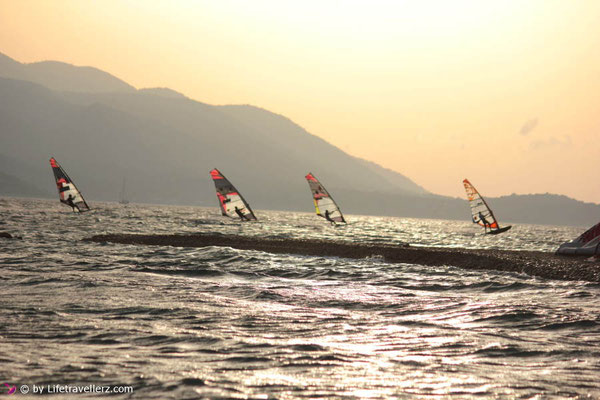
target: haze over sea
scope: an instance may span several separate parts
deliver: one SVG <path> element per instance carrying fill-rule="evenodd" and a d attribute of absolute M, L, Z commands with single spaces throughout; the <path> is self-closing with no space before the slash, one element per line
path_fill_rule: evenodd
<path fill-rule="evenodd" d="M 409 243 L 413 245 L 550 251 L 581 233 L 585 228 L 517 224 L 505 234 L 489 238 L 470 222 L 347 215 L 349 226 L 333 227 L 313 214 L 256 210 L 259 222 L 241 223 L 221 217 L 215 208 L 90 203 L 94 210 L 77 216 L 56 201 L 6 198 L 0 200 L 0 229 L 23 239 L 0 239 L 0 266 L 2 270 L 2 313 L 0 317 L 0 384 L 23 385 L 67 384 L 72 385 L 133 386 L 133 393 L 114 395 L 110 398 L 168 399 L 219 398 L 283 399 L 304 398 L 366 399 L 409 398 L 600 398 L 600 284 L 551 280 L 511 273 L 388 263 L 377 257 L 358 260 L 264 253 L 220 247 L 186 248 L 91 243 L 80 239 L 101 233 L 224 233 L 266 237 L 335 239 L 361 243 Z"/>

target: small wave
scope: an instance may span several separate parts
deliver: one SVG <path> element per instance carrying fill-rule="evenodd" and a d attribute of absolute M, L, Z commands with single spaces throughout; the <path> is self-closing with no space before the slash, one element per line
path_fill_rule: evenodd
<path fill-rule="evenodd" d="M 595 328 L 600 326 L 599 322 L 592 320 L 580 320 L 576 321 L 573 321 L 557 323 L 547 324 L 540 328 L 542 330 L 546 330 L 550 331 L 567 329 L 582 330 L 586 330 L 591 328 Z"/>
<path fill-rule="evenodd" d="M 593 297 L 593 294 L 587 291 L 576 291 L 578 292 L 573 292 L 568 294 L 567 297 L 572 298 L 584 298 Z"/>
<path fill-rule="evenodd" d="M 99 372 L 99 370 L 95 368 L 86 368 L 79 366 L 70 364 L 65 366 L 64 366 L 58 371 L 65 373 L 73 372 L 82 373 L 95 373 Z"/>
<path fill-rule="evenodd" d="M 133 268 L 132 271 L 136 272 L 157 274 L 173 276 L 201 277 L 216 277 L 223 276 L 226 274 L 220 271 L 209 269 L 170 269 L 148 268 Z"/>
<path fill-rule="evenodd" d="M 245 356 L 233 356 L 235 357 L 231 357 L 223 359 L 222 361 L 225 361 L 235 363 L 258 363 L 274 361 L 270 358 L 265 357 Z"/>
<path fill-rule="evenodd" d="M 264 300 L 277 301 L 281 301 L 285 300 L 285 297 L 275 292 L 268 290 L 262 290 L 257 293 L 257 294 L 253 296 L 256 300 Z"/>
<path fill-rule="evenodd" d="M 101 286 L 96 283 L 92 282 L 83 282 L 79 284 L 79 287 L 84 288 L 91 288 Z"/>
<path fill-rule="evenodd" d="M 58 278 L 50 278 L 44 279 L 36 278 L 32 278 L 25 281 L 18 283 L 21 285 L 26 286 L 30 286 L 60 282 L 67 282 L 62 279 Z"/>
<path fill-rule="evenodd" d="M 124 343 L 116 338 L 121 338 L 124 336 L 121 334 L 105 333 L 101 334 L 95 335 L 86 339 L 85 342 L 89 344 L 106 345 L 116 345 Z"/>
<path fill-rule="evenodd" d="M 178 343 L 183 340 L 180 338 L 163 335 L 151 335 L 149 336 L 137 337 L 132 340 L 136 345 L 145 346 L 153 346 L 161 344 L 169 344 Z"/>
<path fill-rule="evenodd" d="M 221 221 L 213 219 L 204 219 L 201 218 L 197 219 L 191 219 L 187 221 L 187 224 L 192 225 L 224 225 L 223 221 Z"/>
<path fill-rule="evenodd" d="M 321 366 L 325 366 L 338 365 L 336 364 L 351 362 L 352 360 L 344 357 L 332 354 L 327 354 L 325 355 L 314 356 L 310 355 L 305 355 L 294 357 L 286 367 L 297 366 L 308 366 L 312 367 Z"/>
<path fill-rule="evenodd" d="M 203 379 L 195 378 L 185 378 L 180 380 L 180 384 L 186 386 L 204 386 L 207 384 L 206 383 Z"/>
<path fill-rule="evenodd" d="M 299 345 L 295 345 L 290 348 L 295 351 L 308 352 L 320 351 L 324 351 L 327 350 L 323 347 L 319 345 L 313 344 L 303 344 Z"/>
<path fill-rule="evenodd" d="M 537 350 L 527 350 L 523 349 L 518 346 L 510 345 L 501 347 L 494 346 L 477 350 L 473 352 L 474 355 L 493 358 L 514 357 L 518 358 L 533 357 L 537 357 L 546 354 L 546 352 Z"/>
<path fill-rule="evenodd" d="M 368 311 L 373 310 L 377 311 L 382 310 L 388 308 L 394 308 L 398 306 L 394 304 L 390 305 L 382 304 L 378 302 L 350 301 L 348 300 L 329 300 L 325 301 L 321 301 L 315 302 L 310 304 L 311 307 L 324 308 L 331 308 L 347 310 L 362 311 Z"/>
<path fill-rule="evenodd" d="M 19 313 L 19 314 L 24 315 L 32 315 L 37 317 L 46 316 L 50 316 L 54 317 L 60 315 L 56 312 L 51 310 L 43 310 L 38 308 L 30 307 L 26 307 L 28 308 L 21 309 Z"/>
<path fill-rule="evenodd" d="M 400 326 L 402 326 L 414 328 L 428 328 L 437 327 L 437 325 L 433 323 L 423 322 L 425 321 L 407 320 L 402 320 L 395 322 Z"/>
<path fill-rule="evenodd" d="M 492 282 L 484 287 L 483 291 L 487 293 L 501 292 L 505 292 L 516 291 L 530 288 L 533 286 L 521 282 L 501 283 L 496 282 Z"/>
<path fill-rule="evenodd" d="M 475 318 L 475 322 L 498 322 L 515 323 L 519 322 L 528 321 L 540 318 L 538 314 L 528 311 L 517 311 L 503 314 L 484 317 L 476 319 Z"/>

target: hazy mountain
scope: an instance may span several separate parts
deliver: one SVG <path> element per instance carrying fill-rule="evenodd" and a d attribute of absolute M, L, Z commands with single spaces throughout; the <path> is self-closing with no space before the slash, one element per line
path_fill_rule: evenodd
<path fill-rule="evenodd" d="M 3 188 L 1 192 L 3 196 L 22 197 L 28 197 L 43 198 L 49 196 L 48 192 L 40 189 L 23 180 L 12 175 L 7 174 L 3 172 L 0 172 L 0 186 Z"/>
<path fill-rule="evenodd" d="M 186 96 L 180 93 L 168 88 L 145 88 L 137 90 L 140 93 L 165 97 L 174 98 L 187 98 Z"/>
<path fill-rule="evenodd" d="M 46 61 L 27 64 L 20 63 L 1 53 L 0 54 L 0 76 L 20 80 L 24 80 L 40 84 L 48 88 L 59 91 L 92 92 L 110 92 L 114 91 L 127 92 L 134 92 L 136 89 L 123 81 L 107 73 L 96 68 L 75 66 L 66 63 L 54 61 Z"/>
<path fill-rule="evenodd" d="M 304 176 L 309 171 L 319 177 L 347 213 L 466 219 L 470 216 L 467 201 L 430 194 L 406 177 L 369 161 L 356 158 L 308 132 L 287 118 L 253 106 L 214 106 L 191 100 L 169 89 L 159 88 L 138 90 L 102 71 L 52 62 L 21 64 L 5 56 L 0 56 L 0 76 L 20 79 L 0 78 L 0 167 L 3 174 L 0 195 L 38 196 L 42 193 L 55 193 L 55 188 L 48 160 L 50 156 L 55 156 L 91 202 L 95 200 L 117 200 L 123 178 L 127 180 L 127 193 L 131 201 L 155 203 L 217 205 L 209 170 L 216 166 L 235 184 L 256 209 L 288 209 L 312 211 L 312 201 Z M 561 196 L 512 196 L 489 200 L 502 221 L 590 225 L 600 216 L 600 206 L 578 202 Z"/>
<path fill-rule="evenodd" d="M 511 195 L 494 198 L 492 207 L 497 215 L 509 220 L 530 223 L 541 223 L 563 225 L 574 225 L 591 226 L 600 220 L 600 208 L 599 204 L 581 202 L 563 195 L 547 194 Z"/>
<path fill-rule="evenodd" d="M 310 165 L 313 172 L 330 183 L 330 188 L 356 185 L 357 180 L 365 190 L 385 188 L 388 193 L 405 193 L 406 189 L 388 184 L 389 179 L 377 175 L 354 158 L 296 126 L 289 120 L 273 115 L 274 120 L 281 120 L 276 140 L 261 127 L 253 126 L 243 118 L 246 114 L 269 114 L 264 110 L 248 107 L 236 110 L 206 105 L 184 98 L 174 98 L 142 93 L 87 94 L 68 92 L 59 93 L 25 81 L 0 79 L 0 127 L 3 131 L 3 145 L 0 154 L 20 155 L 22 159 L 39 161 L 44 171 L 49 157 L 53 154 L 90 197 L 100 200 L 115 199 L 123 177 L 127 177 L 129 193 L 134 201 L 198 204 L 213 205 L 215 198 L 208 172 L 213 167 L 219 167 L 258 208 L 296 208 L 310 210 L 310 197 L 304 177 Z M 41 185 L 49 174 L 40 170 L 39 176 L 27 178 Z M 285 142 L 293 143 L 296 149 L 286 146 Z M 415 193 L 423 190 L 413 184 Z"/>

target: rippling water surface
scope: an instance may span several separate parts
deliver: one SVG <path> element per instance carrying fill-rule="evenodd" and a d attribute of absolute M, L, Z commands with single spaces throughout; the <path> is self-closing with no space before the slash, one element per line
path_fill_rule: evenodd
<path fill-rule="evenodd" d="M 498 237 L 487 237 L 469 222 L 356 216 L 348 216 L 349 227 L 333 227 L 309 213 L 256 212 L 261 221 L 243 224 L 220 217 L 215 209 L 97 203 L 95 211 L 78 216 L 54 201 L 0 198 L 0 230 L 22 236 L 22 240 L 0 239 L 2 310 L 0 318 L 0 385 L 132 385 L 133 393 L 116 395 L 111 398 L 167 399 L 220 398 L 284 399 L 303 398 L 368 399 L 407 398 L 600 398 L 600 285 L 581 282 L 556 281 L 509 273 L 402 264 L 388 264 L 379 259 L 356 260 L 272 254 L 215 247 L 199 248 L 152 247 L 80 242 L 81 238 L 101 233 L 169 233 L 216 232 L 269 237 L 327 238 L 365 243 L 409 243 L 413 245 L 553 251 L 562 242 L 580 234 L 583 228 L 521 225 Z"/>

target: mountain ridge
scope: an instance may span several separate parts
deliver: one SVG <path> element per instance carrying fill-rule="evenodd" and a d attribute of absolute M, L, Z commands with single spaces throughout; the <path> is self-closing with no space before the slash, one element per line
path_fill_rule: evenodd
<path fill-rule="evenodd" d="M 127 177 L 129 198 L 134 202 L 203 205 L 211 206 L 216 203 L 213 186 L 207 171 L 217 166 L 242 191 L 254 208 L 311 211 L 310 193 L 303 176 L 309 171 L 314 173 L 330 191 L 346 213 L 453 219 L 468 219 L 470 214 L 466 200 L 432 194 L 403 175 L 367 160 L 352 156 L 309 132 L 286 117 L 252 105 L 214 106 L 190 99 L 167 88 L 95 92 L 54 90 L 34 82 L 4 76 L 17 74 L 22 64 L 0 54 L 0 112 L 0 127 L 4 144 L 0 150 L 0 157 L 10 154 L 14 161 L 2 172 L 22 187 L 24 181 L 44 192 L 55 190 L 46 160 L 53 154 L 87 194 L 88 200 L 117 200 L 123 177 Z M 600 215 L 600 205 L 588 204 L 565 197 L 535 197 L 526 197 L 487 198 L 501 221 L 514 221 L 585 225 Z M 35 168 L 19 166 L 25 160 L 32 160 Z M 549 203 L 541 208 L 540 201 Z M 559 211 L 567 206 L 571 211 Z M 0 186 L 0 194 L 7 194 Z"/>
<path fill-rule="evenodd" d="M 11 58 L 4 54 L 0 53 L 0 69 L 3 77 L 12 79 L 28 81 L 39 84 L 53 90 L 60 91 L 95 91 L 102 92 L 119 91 L 132 92 L 137 90 L 134 87 L 114 76 L 106 72 L 94 67 L 84 66 L 76 66 L 66 63 L 58 61 L 43 61 L 31 63 L 21 63 Z"/>

